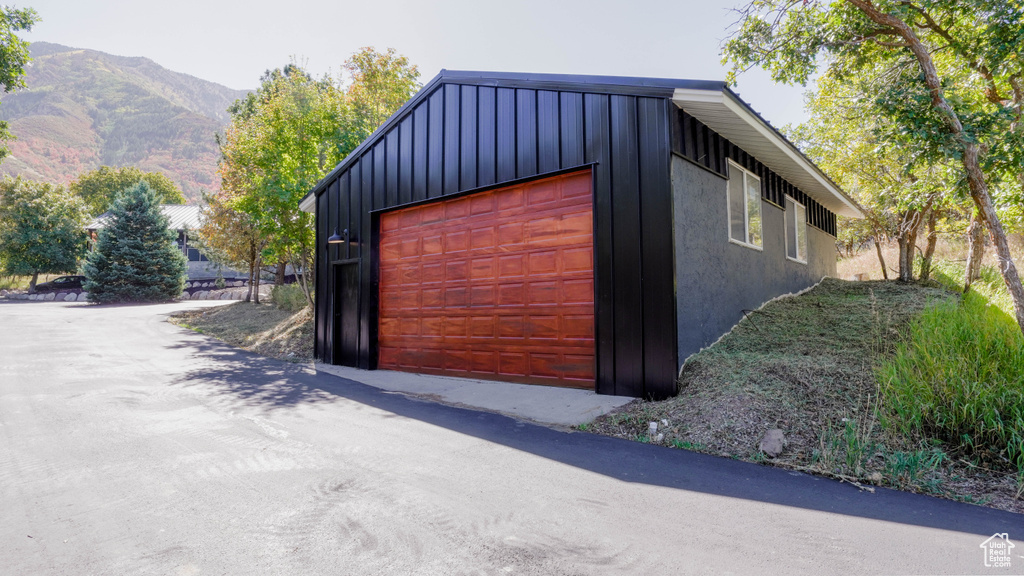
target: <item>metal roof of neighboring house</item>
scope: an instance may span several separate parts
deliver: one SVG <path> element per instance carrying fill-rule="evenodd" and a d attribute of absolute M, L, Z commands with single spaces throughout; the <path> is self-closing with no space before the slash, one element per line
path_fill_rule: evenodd
<path fill-rule="evenodd" d="M 169 229 L 178 230 L 190 229 L 191 230 L 197 229 L 201 224 L 201 219 L 202 207 L 195 205 L 160 205 L 161 212 L 169 219 Z M 105 212 L 91 221 L 86 227 L 87 230 L 96 230 L 104 228 L 111 215 L 110 212 Z"/>
<path fill-rule="evenodd" d="M 301 209 L 312 213 L 316 195 L 333 179 L 413 109 L 415 105 L 440 85 L 448 83 L 557 90 L 575 90 L 587 92 L 655 96 L 665 97 L 703 123 L 755 157 L 830 210 L 839 215 L 862 218 L 862 209 L 808 158 L 756 112 L 723 82 L 677 79 L 551 74 L 535 74 L 442 70 L 329 173 L 300 202 Z"/>

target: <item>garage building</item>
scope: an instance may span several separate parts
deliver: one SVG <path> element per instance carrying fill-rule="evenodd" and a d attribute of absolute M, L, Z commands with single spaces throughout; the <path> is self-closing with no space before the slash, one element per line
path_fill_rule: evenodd
<path fill-rule="evenodd" d="M 749 310 L 776 296 L 804 289 L 835 271 L 836 215 L 863 216 L 854 202 L 722 82 L 613 77 L 442 71 L 319 183 L 303 201 L 302 208 L 316 213 L 316 357 L 330 364 L 594 389 L 599 393 L 657 398 L 671 395 L 683 360 L 723 335 Z"/>

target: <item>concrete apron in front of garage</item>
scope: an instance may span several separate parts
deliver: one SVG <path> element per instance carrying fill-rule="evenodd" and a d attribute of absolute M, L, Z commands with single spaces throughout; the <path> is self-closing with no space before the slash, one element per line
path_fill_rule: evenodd
<path fill-rule="evenodd" d="M 587 422 L 632 401 L 632 397 L 600 395 L 591 390 L 587 390 L 419 374 L 385 370 L 371 371 L 316 362 L 315 370 L 390 391 L 417 396 L 449 404 L 494 412 L 543 424 L 562 426 L 572 426 Z"/>

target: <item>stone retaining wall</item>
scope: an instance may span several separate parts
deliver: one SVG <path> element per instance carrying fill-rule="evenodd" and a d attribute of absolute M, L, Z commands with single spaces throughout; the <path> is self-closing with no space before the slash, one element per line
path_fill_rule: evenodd
<path fill-rule="evenodd" d="M 186 290 L 191 289 L 205 288 L 216 289 L 216 280 L 198 280 L 196 281 L 187 281 L 184 287 Z M 240 287 L 246 286 L 247 282 L 240 280 L 231 281 L 231 280 L 224 281 L 225 288 Z"/>
<path fill-rule="evenodd" d="M 243 282 L 237 282 L 244 287 L 206 290 L 204 286 L 189 287 L 193 292 L 187 290 L 180 295 L 179 300 L 244 300 L 248 291 Z M 40 301 L 87 302 L 88 292 L 54 292 L 31 294 L 21 291 L 14 291 L 0 290 L 0 299 L 15 300 Z M 260 298 L 269 298 L 270 286 L 260 285 Z"/>
<path fill-rule="evenodd" d="M 83 302 L 87 301 L 88 292 L 54 292 L 31 294 L 20 291 L 14 291 L 0 290 L 0 298 L 4 299 L 13 300 L 50 301 L 57 301 L 72 302 L 79 301 Z"/>

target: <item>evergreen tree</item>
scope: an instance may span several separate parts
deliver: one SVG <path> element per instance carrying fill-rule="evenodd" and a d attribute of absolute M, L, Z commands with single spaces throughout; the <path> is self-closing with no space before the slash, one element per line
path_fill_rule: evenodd
<path fill-rule="evenodd" d="M 89 300 L 98 303 L 125 301 L 166 301 L 176 298 L 183 291 L 187 266 L 186 258 L 176 246 L 176 233 L 168 228 L 168 219 L 161 213 L 155 192 L 143 181 L 118 195 L 110 211 L 111 215 L 106 227 L 100 231 L 95 250 L 88 255 L 83 269 L 86 280 L 83 286 L 89 293 Z"/>

